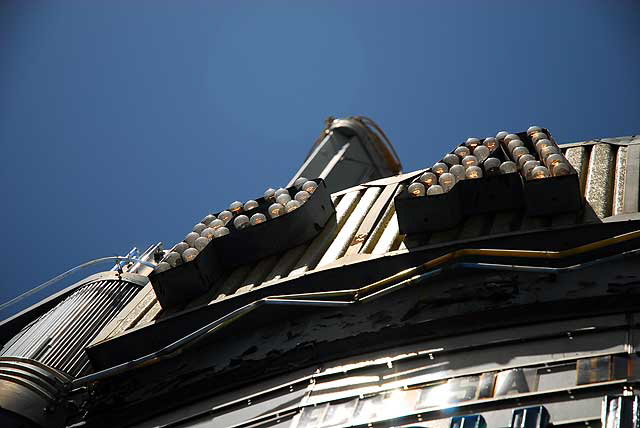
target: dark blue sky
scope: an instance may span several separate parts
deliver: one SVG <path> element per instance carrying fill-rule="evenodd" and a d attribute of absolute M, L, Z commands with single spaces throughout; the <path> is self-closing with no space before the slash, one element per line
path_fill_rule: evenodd
<path fill-rule="evenodd" d="M 522 130 L 534 123 L 548 127 L 560 142 L 640 133 L 640 3 L 623 1 L 364 1 L 55 1 L 3 1 L 0 5 L 0 166 L 3 238 L 0 301 L 5 301 L 73 266 L 93 258 L 126 253 L 133 246 L 144 247 L 158 240 L 173 245 L 206 213 L 223 209 L 233 200 L 259 197 L 265 188 L 284 185 L 300 165 L 327 116 L 366 115 L 376 119 L 394 143 L 406 171 L 428 166 L 464 137 L 494 135 L 499 129 Z"/>

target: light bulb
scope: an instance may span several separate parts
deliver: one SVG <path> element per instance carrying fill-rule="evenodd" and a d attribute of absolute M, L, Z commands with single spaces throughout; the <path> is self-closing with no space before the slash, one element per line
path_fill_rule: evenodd
<path fill-rule="evenodd" d="M 531 154 L 524 154 L 518 158 L 517 163 L 519 168 L 523 168 L 522 167 L 526 162 L 531 160 L 535 160 L 535 157 Z"/>
<path fill-rule="evenodd" d="M 178 252 L 176 253 L 182 254 L 188 247 L 189 249 L 189 244 L 188 244 L 185 242 L 181 242 L 177 244 L 174 247 L 173 251 Z"/>
<path fill-rule="evenodd" d="M 478 164 L 478 160 L 475 156 L 471 155 L 464 157 L 461 164 L 467 169 L 472 166 L 477 166 Z"/>
<path fill-rule="evenodd" d="M 258 207 L 259 205 L 257 201 L 253 200 L 249 200 L 244 204 L 243 209 L 245 211 L 249 211 Z"/>
<path fill-rule="evenodd" d="M 520 140 L 520 137 L 516 134 L 509 134 L 504 137 L 504 143 L 507 144 L 511 141 L 514 140 Z"/>
<path fill-rule="evenodd" d="M 214 238 L 218 238 L 229 234 L 230 232 L 228 228 L 223 226 L 215 230 L 214 234 Z"/>
<path fill-rule="evenodd" d="M 520 147 L 516 147 L 512 152 L 513 159 L 517 161 L 520 157 L 524 155 L 529 154 L 529 150 L 526 147 L 522 146 L 518 146 Z"/>
<path fill-rule="evenodd" d="M 275 198 L 283 194 L 285 194 L 289 195 L 289 191 L 288 190 L 283 188 L 280 188 L 276 190 L 274 194 Z"/>
<path fill-rule="evenodd" d="M 171 268 L 171 266 L 169 263 L 165 262 L 161 262 L 155 267 L 154 271 L 157 273 L 160 273 L 165 271 Z"/>
<path fill-rule="evenodd" d="M 426 186 L 430 186 L 437 183 L 438 179 L 436 175 L 434 173 L 427 171 L 428 172 L 424 172 L 419 178 L 419 181 L 425 185 Z"/>
<path fill-rule="evenodd" d="M 448 192 L 455 185 L 456 181 L 456 180 L 455 176 L 451 173 L 443 173 L 439 178 L 439 183 L 445 192 Z"/>
<path fill-rule="evenodd" d="M 233 222 L 234 226 L 237 230 L 240 230 L 245 228 L 249 226 L 249 218 L 245 215 L 240 215 L 235 218 Z"/>
<path fill-rule="evenodd" d="M 291 198 L 289 194 L 287 193 L 288 194 L 283 194 L 279 195 L 276 199 L 276 202 L 284 206 L 290 201 L 291 201 Z"/>
<path fill-rule="evenodd" d="M 540 152 L 540 158 L 544 161 L 542 162 L 546 162 L 547 157 L 553 154 L 559 154 L 560 152 L 559 148 L 555 146 L 551 145 L 550 146 L 544 147 Z"/>
<path fill-rule="evenodd" d="M 467 179 L 474 179 L 481 178 L 483 175 L 482 170 L 480 167 L 476 166 L 470 166 L 465 170 L 465 175 Z"/>
<path fill-rule="evenodd" d="M 243 207 L 243 203 L 239 201 L 233 201 L 229 206 L 229 211 L 230 211 L 234 214 L 238 214 L 242 211 Z"/>
<path fill-rule="evenodd" d="M 457 181 L 465 179 L 465 170 L 464 166 L 460 165 L 454 165 L 450 168 L 449 172 L 455 176 Z"/>
<path fill-rule="evenodd" d="M 182 261 L 182 257 L 179 253 L 172 251 L 166 257 L 164 261 L 170 265 L 171 267 L 175 267 L 179 264 L 178 260 Z M 189 249 L 185 250 L 186 251 Z"/>
<path fill-rule="evenodd" d="M 470 149 L 465 146 L 459 146 L 454 150 L 454 154 L 455 154 L 461 159 L 471 154 Z"/>
<path fill-rule="evenodd" d="M 225 226 L 233 217 L 233 214 L 229 211 L 225 210 L 218 214 L 218 219 L 222 221 Z"/>
<path fill-rule="evenodd" d="M 443 188 L 440 185 L 434 184 L 427 190 L 427 195 L 430 195 L 428 196 L 443 194 L 444 192 Z"/>
<path fill-rule="evenodd" d="M 500 142 L 504 141 L 505 137 L 510 133 L 506 131 L 499 131 L 496 135 L 495 137 L 498 142 Z"/>
<path fill-rule="evenodd" d="M 202 223 L 208 226 L 212 221 L 216 219 L 215 215 L 209 214 L 202 220 Z"/>
<path fill-rule="evenodd" d="M 420 197 L 425 195 L 426 191 L 425 187 L 422 183 L 418 182 L 415 182 L 408 186 L 408 191 L 411 197 Z"/>
<path fill-rule="evenodd" d="M 475 149 L 477 146 L 481 144 L 481 143 L 479 139 L 474 137 L 471 137 L 466 140 L 465 145 L 466 146 L 471 150 Z"/>
<path fill-rule="evenodd" d="M 507 174 L 517 172 L 517 166 L 514 162 L 510 161 L 504 161 L 500 166 L 500 170 L 501 174 Z"/>
<path fill-rule="evenodd" d="M 209 240 L 213 239 L 215 231 L 216 230 L 210 227 L 205 229 L 204 229 L 201 234 L 201 237 L 203 237 Z"/>
<path fill-rule="evenodd" d="M 474 149 L 473 154 L 477 159 L 479 163 L 483 162 L 489 157 L 490 153 L 490 152 L 489 148 L 483 145 L 479 145 Z"/>
<path fill-rule="evenodd" d="M 264 196 L 265 201 L 269 202 L 273 202 L 275 199 L 275 189 L 271 188 L 268 188 L 264 193 L 263 198 Z"/>
<path fill-rule="evenodd" d="M 537 132 L 533 134 L 532 134 L 531 138 L 534 144 L 538 142 L 539 140 L 544 139 L 548 139 L 548 136 L 543 132 Z"/>
<path fill-rule="evenodd" d="M 304 177 L 300 177 L 294 181 L 293 185 L 296 189 L 300 189 L 308 180 L 308 179 Z"/>
<path fill-rule="evenodd" d="M 202 223 L 198 223 L 193 227 L 192 231 L 199 234 L 206 228 L 206 225 Z"/>
<path fill-rule="evenodd" d="M 546 178 L 550 176 L 549 170 L 546 167 L 542 166 L 537 166 L 531 171 L 531 175 L 532 179 L 541 179 Z"/>
<path fill-rule="evenodd" d="M 290 200 L 285 206 L 285 210 L 288 214 L 289 213 L 297 209 L 301 206 L 300 202 L 299 202 L 295 200 Z"/>
<path fill-rule="evenodd" d="M 531 136 L 536 133 L 542 131 L 542 128 L 538 126 L 531 126 L 527 129 L 527 133 L 530 137 Z"/>
<path fill-rule="evenodd" d="M 201 236 L 202 237 L 197 238 L 194 244 L 194 248 L 199 251 L 199 252 L 203 250 L 209 242 L 209 239 Z"/>
<path fill-rule="evenodd" d="M 268 212 L 269 210 L 269 215 L 271 218 L 275 218 L 280 216 L 285 213 L 283 204 L 278 203 L 274 203 L 269 207 Z"/>
<path fill-rule="evenodd" d="M 198 254 L 199 253 L 197 249 L 193 248 L 188 248 L 182 255 L 182 260 L 185 262 L 189 262 L 195 259 L 195 258 Z"/>
<path fill-rule="evenodd" d="M 522 174 L 525 178 L 530 179 L 531 177 L 531 173 L 534 168 L 540 166 L 540 162 L 536 160 L 531 160 L 529 161 L 528 161 L 523 165 L 521 170 Z"/>
<path fill-rule="evenodd" d="M 254 226 L 258 224 L 266 222 L 267 219 L 265 215 L 261 213 L 255 213 L 257 214 L 253 214 L 250 219 L 250 223 L 253 227 Z"/>
<path fill-rule="evenodd" d="M 447 164 L 450 168 L 452 166 L 460 163 L 460 161 L 459 157 L 455 154 L 449 153 L 450 154 L 446 154 L 443 158 L 443 162 Z"/>
<path fill-rule="evenodd" d="M 484 161 L 483 166 L 485 171 L 487 175 L 494 175 L 499 174 L 501 161 L 497 158 L 493 157 L 489 157 Z"/>
<path fill-rule="evenodd" d="M 498 146 L 499 143 L 498 142 L 496 138 L 492 137 L 488 137 L 484 139 L 483 144 L 485 146 L 491 151 L 495 150 Z"/>
<path fill-rule="evenodd" d="M 537 152 L 540 153 L 542 149 L 546 148 L 544 147 L 552 146 L 553 144 L 550 140 L 546 139 L 540 139 L 535 143 L 535 147 Z"/>
<path fill-rule="evenodd" d="M 301 203 L 301 204 L 305 202 L 309 199 L 310 195 L 309 193 L 303 190 L 301 190 L 295 194 L 294 199 Z"/>
<path fill-rule="evenodd" d="M 571 174 L 572 172 L 570 165 L 568 163 L 560 162 L 555 165 L 552 170 L 553 176 L 562 176 Z"/>
<path fill-rule="evenodd" d="M 448 167 L 445 163 L 439 162 L 435 164 L 431 168 L 433 172 L 434 173 L 439 176 L 440 175 L 444 173 L 448 172 Z"/>
<path fill-rule="evenodd" d="M 507 144 L 507 148 L 510 154 L 511 153 L 512 153 L 515 148 L 524 146 L 524 144 L 521 140 L 517 139 L 516 140 L 512 140 Z"/>
<path fill-rule="evenodd" d="M 548 167 L 550 171 L 553 171 L 553 167 L 557 164 L 566 162 L 564 157 L 560 154 L 555 153 L 550 155 L 546 158 L 545 164 Z"/>
<path fill-rule="evenodd" d="M 313 181 L 308 181 L 304 183 L 301 189 L 311 194 L 317 189 L 318 185 Z"/>
<path fill-rule="evenodd" d="M 195 240 L 200 236 L 199 233 L 193 232 L 189 232 L 191 233 L 187 234 L 184 240 L 190 247 L 193 247 Z"/>
<path fill-rule="evenodd" d="M 217 220 L 212 221 L 210 225 L 210 228 L 214 229 L 214 231 L 221 227 L 225 226 L 226 223 L 219 219 L 215 219 Z"/>

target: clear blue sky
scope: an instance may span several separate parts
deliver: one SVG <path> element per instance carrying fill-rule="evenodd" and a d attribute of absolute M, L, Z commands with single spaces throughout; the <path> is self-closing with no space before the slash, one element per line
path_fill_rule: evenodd
<path fill-rule="evenodd" d="M 175 244 L 206 212 L 224 209 L 231 200 L 258 197 L 266 187 L 284 185 L 299 166 L 327 116 L 367 115 L 377 120 L 396 146 L 406 171 L 427 166 L 465 137 L 493 135 L 499 129 L 522 130 L 534 123 L 550 128 L 559 142 L 640 133 L 640 3 L 627 1 L 319 1 L 3 1 L 0 5 L 0 164 L 3 239 L 0 301 L 4 301 L 77 264 L 96 257 L 126 253 L 133 246 L 144 247 L 157 241 Z"/>

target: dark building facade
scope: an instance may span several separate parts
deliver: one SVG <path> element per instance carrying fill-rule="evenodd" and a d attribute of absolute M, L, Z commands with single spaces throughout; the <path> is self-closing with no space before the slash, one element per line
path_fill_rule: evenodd
<path fill-rule="evenodd" d="M 639 380 L 640 252 L 640 137 L 623 137 L 557 145 L 546 129 L 463 142 L 438 165 L 405 174 L 387 137 L 370 119 L 330 119 L 305 161 L 284 191 L 283 211 L 271 216 L 276 197 L 269 194 L 231 214 L 229 222 L 217 228 L 214 222 L 227 214 L 208 215 L 192 232 L 205 238 L 210 227 L 213 239 L 196 241 L 196 235 L 167 250 L 154 246 L 115 270 L 89 278 L 0 324 L 0 418 L 6 426 L 43 427 L 453 427 L 640 426 Z M 251 255 L 240 261 L 230 256 L 232 248 L 250 248 Z"/>

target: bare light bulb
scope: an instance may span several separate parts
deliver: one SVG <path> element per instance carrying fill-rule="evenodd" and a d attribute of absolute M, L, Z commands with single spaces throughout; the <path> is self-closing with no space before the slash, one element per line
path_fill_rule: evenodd
<path fill-rule="evenodd" d="M 495 150 L 498 146 L 499 143 L 498 142 L 496 138 L 492 137 L 488 137 L 484 139 L 483 144 L 485 146 L 491 151 Z"/>
<path fill-rule="evenodd" d="M 537 132 L 533 134 L 532 134 L 531 138 L 534 144 L 538 142 L 539 140 L 544 139 L 548 139 L 549 137 L 543 132 Z"/>
<path fill-rule="evenodd" d="M 188 248 L 182 255 L 182 260 L 185 262 L 189 262 L 195 259 L 199 252 L 196 248 Z"/>
<path fill-rule="evenodd" d="M 206 225 L 202 223 L 198 223 L 193 227 L 192 231 L 199 234 L 206 228 Z"/>
<path fill-rule="evenodd" d="M 228 210 L 224 210 L 218 214 L 218 219 L 222 221 L 224 224 L 225 225 L 233 218 L 233 214 L 229 211 Z"/>
<path fill-rule="evenodd" d="M 300 177 L 294 181 L 293 186 L 297 189 L 301 189 L 301 188 L 308 180 L 308 179 L 304 177 Z"/>
<path fill-rule="evenodd" d="M 467 179 L 475 179 L 480 178 L 483 176 L 482 169 L 479 167 L 474 165 L 468 167 L 465 172 L 465 175 Z"/>
<path fill-rule="evenodd" d="M 434 184 L 427 190 L 427 195 L 431 196 L 436 195 L 443 194 L 444 192 L 443 188 L 440 185 Z"/>
<path fill-rule="evenodd" d="M 504 143 L 507 144 L 511 141 L 514 140 L 520 140 L 520 137 L 516 134 L 509 134 L 504 137 Z"/>
<path fill-rule="evenodd" d="M 532 179 L 541 179 L 546 178 L 550 176 L 550 172 L 549 171 L 546 167 L 542 166 L 537 166 L 531 171 L 531 175 Z"/>
<path fill-rule="evenodd" d="M 510 133 L 506 131 L 499 131 L 496 135 L 495 137 L 498 142 L 500 142 L 504 141 L 505 137 Z"/>
<path fill-rule="evenodd" d="M 301 206 L 300 202 L 299 202 L 295 200 L 290 200 L 285 206 L 285 210 L 288 214 L 289 213 L 297 209 Z"/>
<path fill-rule="evenodd" d="M 280 216 L 285 213 L 284 208 L 283 204 L 278 203 L 274 203 L 269 207 L 268 211 L 271 218 L 275 218 Z"/>
<path fill-rule="evenodd" d="M 266 222 L 267 219 L 265 215 L 261 213 L 256 213 L 251 216 L 250 221 L 251 226 L 256 226 L 254 225 L 260 224 Z"/>
<path fill-rule="evenodd" d="M 290 201 L 292 200 L 292 199 L 288 193 L 287 194 L 283 194 L 279 195 L 276 199 L 276 202 L 284 206 Z"/>
<path fill-rule="evenodd" d="M 485 161 L 489 156 L 490 155 L 490 151 L 488 147 L 483 145 L 479 145 L 474 149 L 473 154 L 477 159 L 479 163 L 481 163 Z"/>
<path fill-rule="evenodd" d="M 197 238 L 194 244 L 194 248 L 199 251 L 199 252 L 203 250 L 209 242 L 209 239 L 201 236 L 202 237 Z"/>
<path fill-rule="evenodd" d="M 264 192 L 263 196 L 266 202 L 271 202 L 275 201 L 275 189 L 271 188 L 269 188 Z"/>
<path fill-rule="evenodd" d="M 182 262 L 182 258 L 181 254 L 171 251 L 166 257 L 164 261 L 170 265 L 171 267 L 175 267 L 181 263 Z"/>
<path fill-rule="evenodd" d="M 559 154 L 560 152 L 559 148 L 555 146 L 551 145 L 550 146 L 544 147 L 540 152 L 540 158 L 544 161 L 542 162 L 546 162 L 547 157 L 548 157 L 553 154 Z"/>
<path fill-rule="evenodd" d="M 479 145 L 481 144 L 480 140 L 479 139 L 474 137 L 471 137 L 466 140 L 465 145 L 466 146 L 472 151 Z"/>
<path fill-rule="evenodd" d="M 185 242 L 181 242 L 175 245 L 173 250 L 181 255 L 188 247 L 189 249 L 189 244 L 188 244 Z"/>
<path fill-rule="evenodd" d="M 519 158 L 524 155 L 529 154 L 529 150 L 526 147 L 522 146 L 518 146 L 520 147 L 516 147 L 512 152 L 513 157 L 515 161 L 518 161 Z"/>
<path fill-rule="evenodd" d="M 408 191 L 411 197 L 420 197 L 425 195 L 426 191 L 425 187 L 422 183 L 418 182 L 415 182 L 408 186 Z"/>
<path fill-rule="evenodd" d="M 303 190 L 301 190 L 295 194 L 294 199 L 301 203 L 301 204 L 306 202 L 310 197 L 310 194 L 307 192 Z"/>
<path fill-rule="evenodd" d="M 560 154 L 555 153 L 550 155 L 546 158 L 545 164 L 548 167 L 550 171 L 553 171 L 553 168 L 556 164 L 565 162 L 565 157 Z"/>
<path fill-rule="evenodd" d="M 449 153 L 450 154 L 446 154 L 443 158 L 443 162 L 447 164 L 450 168 L 452 166 L 460 163 L 460 161 L 459 157 L 455 154 Z"/>
<path fill-rule="evenodd" d="M 445 192 L 448 192 L 455 185 L 456 181 L 456 179 L 454 175 L 450 173 L 443 173 L 439 178 L 439 183 Z"/>
<path fill-rule="evenodd" d="M 431 168 L 433 172 L 434 173 L 439 176 L 440 175 L 444 173 L 448 172 L 448 167 L 445 163 L 439 162 L 435 164 L 434 164 L 432 168 Z"/>
<path fill-rule="evenodd" d="M 425 172 L 419 177 L 419 181 L 425 185 L 426 186 L 430 186 L 436 184 L 438 180 L 437 176 L 433 173 L 428 171 L 426 172 Z"/>
<path fill-rule="evenodd" d="M 280 188 L 276 190 L 274 194 L 275 198 L 283 194 L 285 194 L 289 195 L 289 191 L 288 190 L 283 188 Z"/>
<path fill-rule="evenodd" d="M 244 204 L 243 209 L 245 211 L 249 211 L 258 207 L 259 205 L 257 201 L 253 200 L 249 200 Z"/>
<path fill-rule="evenodd" d="M 218 238 L 229 234 L 230 232 L 228 228 L 223 226 L 215 230 L 214 234 L 214 238 Z"/>
<path fill-rule="evenodd" d="M 542 128 L 538 126 L 531 126 L 527 129 L 527 133 L 530 137 L 531 136 L 536 133 L 542 131 Z"/>
<path fill-rule="evenodd" d="M 239 201 L 233 201 L 229 206 L 229 211 L 230 211 L 234 214 L 238 214 L 242 211 L 243 207 L 243 203 Z"/>
<path fill-rule="evenodd" d="M 184 240 L 190 247 L 193 247 L 195 240 L 199 237 L 200 237 L 199 233 L 193 232 L 189 232 L 191 233 L 187 234 Z"/>
<path fill-rule="evenodd" d="M 501 174 L 508 174 L 517 172 L 517 166 L 514 162 L 510 161 L 504 161 L 500 166 L 500 170 Z"/>
<path fill-rule="evenodd" d="M 170 269 L 171 267 L 171 265 L 169 263 L 165 262 L 161 262 L 155 267 L 154 271 L 157 273 L 160 273 Z"/>
<path fill-rule="evenodd" d="M 249 226 L 249 218 L 245 215 L 239 215 L 234 219 L 233 223 L 236 229 L 239 230 L 243 229 Z"/>
<path fill-rule="evenodd" d="M 464 146 L 459 146 L 454 150 L 454 154 L 455 154 L 461 159 L 471 154 L 471 152 L 468 147 Z"/>
<path fill-rule="evenodd" d="M 562 176 L 571 174 L 572 172 L 570 165 L 566 163 L 562 162 L 561 163 L 557 163 L 553 168 L 552 170 L 553 176 Z"/>
<path fill-rule="evenodd" d="M 553 144 L 550 140 L 546 139 L 540 139 L 535 143 L 535 147 L 537 152 L 540 153 L 542 149 L 546 148 L 544 147 L 552 146 Z"/>
<path fill-rule="evenodd" d="M 204 229 L 201 234 L 201 237 L 203 237 L 209 240 L 213 239 L 215 231 L 216 230 L 210 227 L 205 229 Z"/>
<path fill-rule="evenodd" d="M 532 154 L 528 153 L 523 155 L 518 158 L 517 163 L 519 168 L 523 168 L 521 167 L 527 162 L 531 160 L 535 160 L 535 158 Z"/>
<path fill-rule="evenodd" d="M 478 160 L 475 156 L 471 155 L 464 157 L 461 164 L 467 169 L 472 166 L 477 166 L 478 164 Z"/>
<path fill-rule="evenodd" d="M 524 146 L 524 144 L 521 140 L 517 139 L 515 140 L 511 140 L 507 145 L 507 146 L 509 153 L 512 153 L 515 148 Z"/>
<path fill-rule="evenodd" d="M 226 223 L 223 221 L 219 219 L 215 219 L 217 220 L 212 221 L 210 225 L 210 228 L 214 229 L 214 231 L 221 227 L 225 226 Z"/>
<path fill-rule="evenodd" d="M 465 179 L 465 170 L 464 166 L 460 165 L 454 165 L 450 168 L 449 173 L 453 174 L 456 178 L 456 181 L 463 180 Z"/>
<path fill-rule="evenodd" d="M 486 174 L 489 175 L 494 175 L 499 174 L 501 161 L 497 158 L 493 157 L 489 157 L 484 161 L 483 166 Z"/>
<path fill-rule="evenodd" d="M 311 194 L 317 189 L 318 185 L 314 181 L 310 181 L 310 180 L 306 182 L 305 182 L 302 187 L 301 189 Z"/>
<path fill-rule="evenodd" d="M 202 220 L 202 223 L 208 226 L 212 221 L 216 219 L 215 215 L 209 214 Z"/>
<path fill-rule="evenodd" d="M 531 174 L 534 168 L 540 166 L 540 162 L 536 160 L 531 160 L 526 162 L 523 166 L 521 170 L 523 176 L 528 179 L 532 179 Z"/>

